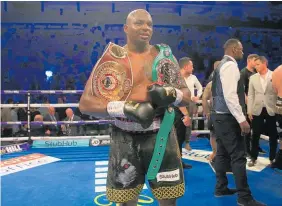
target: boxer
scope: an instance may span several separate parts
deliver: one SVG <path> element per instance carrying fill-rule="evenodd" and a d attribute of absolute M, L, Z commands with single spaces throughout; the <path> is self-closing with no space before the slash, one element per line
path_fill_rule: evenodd
<path fill-rule="evenodd" d="M 277 67 L 272 74 L 272 83 L 273 87 L 277 94 L 276 112 L 277 120 L 278 123 L 280 128 L 282 131 L 282 65 L 281 65 Z M 282 170 L 282 132 L 280 131 L 279 135 L 280 141 L 279 151 L 278 152 L 275 159 L 271 165 L 272 168 L 277 168 L 281 170 Z"/>
<path fill-rule="evenodd" d="M 181 157 L 173 126 L 174 116 L 174 108 L 188 105 L 191 100 L 191 94 L 180 74 L 180 70 L 176 60 L 172 54 L 170 47 L 164 44 L 150 45 L 150 41 L 153 31 L 153 24 L 151 16 L 146 10 L 138 9 L 129 13 L 124 26 L 124 31 L 126 35 L 127 43 L 123 48 L 110 42 L 104 53 L 95 66 L 87 82 L 84 92 L 81 97 L 79 107 L 81 112 L 100 118 L 113 118 L 115 122 L 113 126 L 110 149 L 109 166 L 108 170 L 106 192 L 108 200 L 123 205 L 137 205 L 138 195 L 141 191 L 145 182 L 146 175 L 153 194 L 160 204 L 168 206 L 176 205 L 176 199 L 182 196 L 185 190 Z"/>

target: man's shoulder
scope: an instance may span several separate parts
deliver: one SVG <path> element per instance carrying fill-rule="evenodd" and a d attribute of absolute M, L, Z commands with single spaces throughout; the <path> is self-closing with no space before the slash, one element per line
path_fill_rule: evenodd
<path fill-rule="evenodd" d="M 240 73 L 245 75 L 247 72 L 247 68 L 245 67 L 241 69 Z"/>
<path fill-rule="evenodd" d="M 250 81 L 253 80 L 259 76 L 259 74 L 257 73 L 254 74 L 250 76 Z"/>

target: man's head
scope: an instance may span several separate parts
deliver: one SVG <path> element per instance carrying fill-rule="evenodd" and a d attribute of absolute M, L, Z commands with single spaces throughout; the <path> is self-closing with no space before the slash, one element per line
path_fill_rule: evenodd
<path fill-rule="evenodd" d="M 43 120 L 43 116 L 38 114 L 39 115 L 35 115 L 34 120 L 35 121 L 42 122 Z"/>
<path fill-rule="evenodd" d="M 153 31 L 153 24 L 151 15 L 145 10 L 143 9 L 138 9 L 129 13 L 126 20 L 126 24 L 124 26 L 124 31 L 126 34 L 128 43 L 131 43 L 139 45 L 144 45 L 148 44 L 151 39 Z"/>
<path fill-rule="evenodd" d="M 71 108 L 67 108 L 69 109 L 66 109 L 66 114 L 68 118 L 71 118 L 73 115 L 73 110 Z"/>
<path fill-rule="evenodd" d="M 51 115 L 55 115 L 55 108 L 53 107 L 48 107 L 48 113 Z"/>
<path fill-rule="evenodd" d="M 230 56 L 234 58 L 236 60 L 241 60 L 243 57 L 243 47 L 240 41 L 236 39 L 230 39 L 226 41 L 223 48 L 224 48 L 224 50 L 225 54 Z"/>
<path fill-rule="evenodd" d="M 255 69 L 256 64 L 255 63 L 255 59 L 259 57 L 259 55 L 255 54 L 250 54 L 249 56 L 248 54 L 247 61 L 247 66 L 248 68 L 252 68 Z"/>
<path fill-rule="evenodd" d="M 193 66 L 193 62 L 192 62 L 191 58 L 187 57 L 184 57 L 179 60 L 179 65 L 181 69 L 185 72 L 185 74 L 189 75 L 192 74 L 193 70 L 194 70 Z"/>
<path fill-rule="evenodd" d="M 57 99 L 58 103 L 60 104 L 64 103 L 63 99 L 60 95 Z"/>
<path fill-rule="evenodd" d="M 259 57 L 255 58 L 255 67 L 257 72 L 261 74 L 264 74 L 267 70 L 268 63 L 267 59 L 263 56 L 257 56 Z"/>

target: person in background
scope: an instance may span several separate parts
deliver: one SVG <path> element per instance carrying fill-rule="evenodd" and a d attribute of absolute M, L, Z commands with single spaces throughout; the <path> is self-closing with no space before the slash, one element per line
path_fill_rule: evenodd
<path fill-rule="evenodd" d="M 2 112 L 1 110 L 1 121 L 4 122 L 11 122 L 12 120 L 12 112 L 11 114 L 12 108 L 10 107 L 8 108 L 1 108 Z M 13 125 L 7 124 L 9 125 L 5 125 L 1 126 L 2 134 L 3 132 L 3 137 L 11 137 L 13 133 Z M 7 102 L 7 104 L 12 104 L 14 103 L 13 99 L 8 99 Z"/>
<path fill-rule="evenodd" d="M 249 167 L 255 166 L 259 152 L 258 148 L 260 137 L 263 131 L 263 128 L 265 128 L 269 137 L 269 142 L 270 150 L 269 159 L 271 164 L 275 158 L 277 146 L 277 139 L 278 135 L 277 133 L 275 111 L 275 107 L 277 96 L 273 87 L 272 86 L 272 72 L 267 68 L 268 62 L 264 56 L 260 56 L 255 59 L 256 67 L 257 74 L 255 74 L 250 77 L 248 95 L 248 101 L 247 106 L 248 116 L 252 124 L 253 133 L 251 143 L 252 143 L 251 150 L 251 160 L 248 164 Z"/>
<path fill-rule="evenodd" d="M 44 125 L 42 124 L 37 124 L 35 125 L 31 124 L 31 136 L 44 136 L 45 134 L 45 129 Z M 33 120 L 35 122 L 43 122 L 43 116 L 41 114 L 37 114 L 37 116 L 36 114 Z M 48 135 L 50 135 L 50 131 L 46 133 Z"/>
<path fill-rule="evenodd" d="M 240 74 L 237 61 L 243 59 L 243 47 L 240 41 L 236 39 L 228 39 L 224 45 L 224 56 L 214 73 L 212 84 L 212 95 L 213 99 L 212 104 L 212 111 L 211 118 L 214 128 L 217 144 L 217 150 L 215 160 L 216 179 L 215 196 L 217 197 L 235 194 L 237 191 L 238 195 L 237 204 L 241 206 L 263 206 L 266 205 L 253 199 L 247 180 L 246 163 L 246 153 L 244 136 L 250 132 L 250 127 L 246 119 L 246 113 L 244 110 L 245 100 L 244 87 L 240 79 Z M 228 181 L 226 173 L 226 172 L 231 160 L 232 171 L 235 178 L 236 190 L 228 188 Z"/>
<path fill-rule="evenodd" d="M 188 111 L 190 116 L 190 118 L 197 114 L 198 107 L 197 107 L 196 103 L 199 99 L 203 93 L 203 89 L 201 84 L 195 75 L 192 74 L 194 69 L 192 60 L 188 57 L 184 57 L 179 60 L 179 65 L 181 69 L 181 74 L 185 81 L 187 86 L 191 92 L 191 98 L 192 102 L 189 103 Z M 189 151 L 191 151 L 190 140 L 192 128 L 191 123 L 190 125 L 186 127 L 185 144 L 185 149 Z M 195 87 L 196 89 L 197 94 L 195 97 Z"/>
<path fill-rule="evenodd" d="M 83 129 L 81 125 L 68 124 L 64 125 L 61 125 L 62 133 L 68 136 L 79 136 L 84 135 L 83 133 Z M 63 120 L 66 121 L 71 121 L 69 122 L 75 121 L 79 121 L 82 119 L 78 116 L 74 115 L 73 110 L 71 108 L 67 108 L 65 112 L 67 117 Z"/>
<path fill-rule="evenodd" d="M 48 107 L 48 114 L 44 116 L 44 121 L 48 121 L 55 122 L 59 121 L 59 119 L 58 115 L 55 111 L 55 108 L 53 107 Z M 46 135 L 55 136 L 59 134 L 60 132 L 60 128 L 56 124 L 54 125 L 46 125 L 45 129 L 46 131 Z"/>
<path fill-rule="evenodd" d="M 260 56 L 256 55 L 258 54 L 249 54 L 247 58 L 247 63 L 246 67 L 241 70 L 240 73 L 240 80 L 243 83 L 245 92 L 245 107 L 247 111 L 248 94 L 249 84 L 249 80 L 252 75 L 256 73 L 255 66 L 255 59 Z M 250 157 L 251 145 L 251 133 L 250 133 L 245 136 L 246 148 L 247 156 Z M 259 152 L 263 154 L 267 153 L 264 150 L 263 151 L 259 145 Z M 247 115 L 247 120 L 251 127 L 251 123 Z"/>

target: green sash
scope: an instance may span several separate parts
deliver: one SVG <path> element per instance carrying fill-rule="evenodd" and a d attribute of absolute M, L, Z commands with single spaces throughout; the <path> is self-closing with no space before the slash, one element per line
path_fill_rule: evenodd
<path fill-rule="evenodd" d="M 158 173 L 161 166 L 166 147 L 169 134 L 174 123 L 175 113 L 173 107 L 168 107 L 170 108 L 167 108 L 162 122 L 156 138 L 156 141 L 152 158 L 148 169 L 147 176 L 148 180 L 152 180 L 156 178 L 157 174 Z M 159 50 L 159 54 L 158 55 L 155 59 L 153 63 L 152 72 L 152 79 L 155 83 L 158 79 L 158 75 L 157 66 L 159 65 L 160 61 L 166 58 L 175 63 L 170 47 L 166 45 L 162 44 L 158 44 L 156 45 Z"/>

